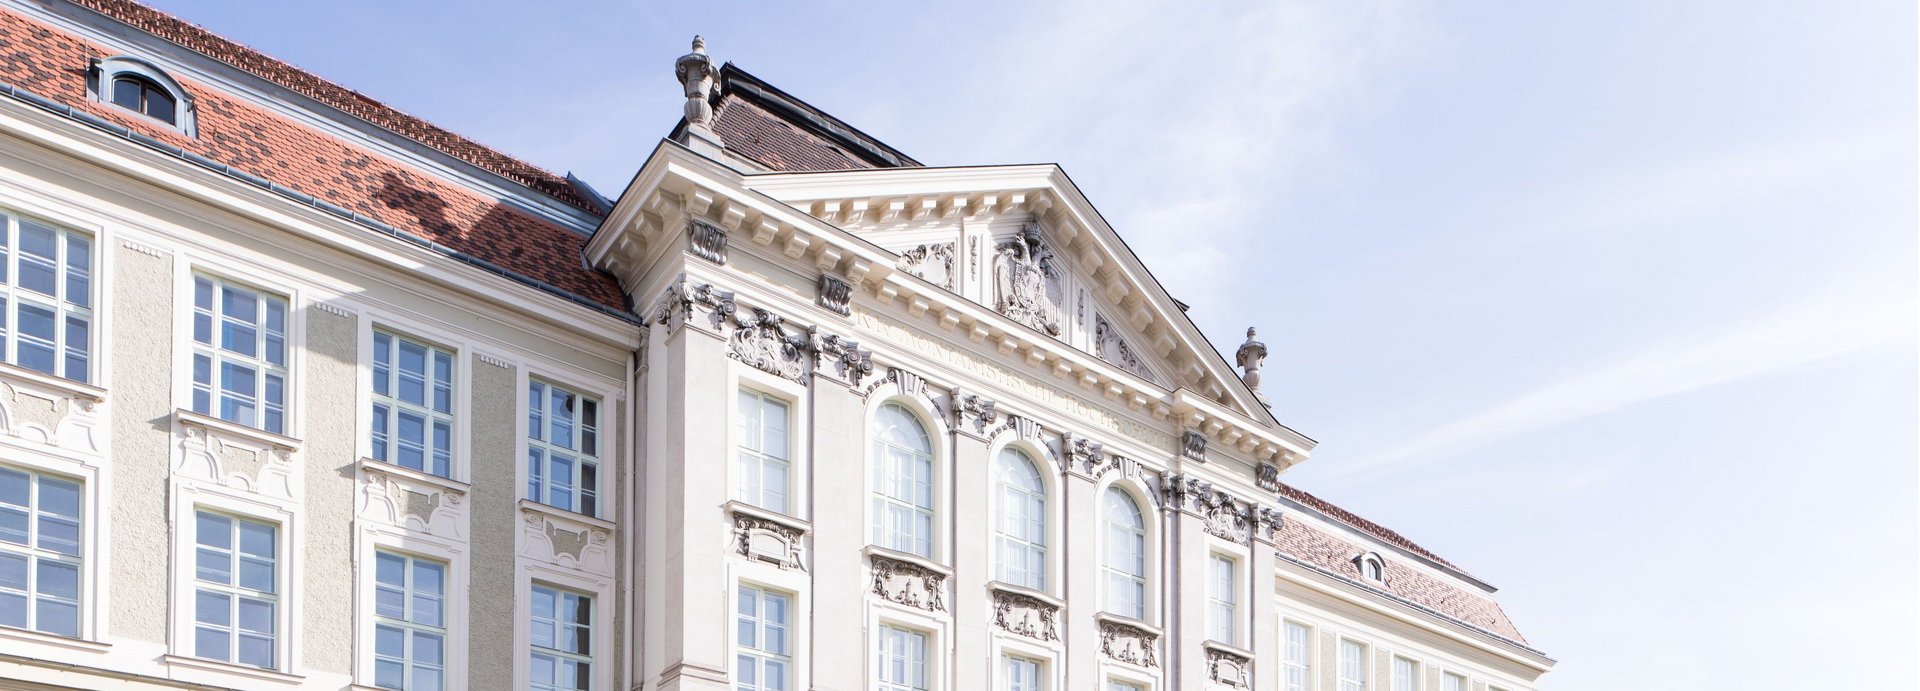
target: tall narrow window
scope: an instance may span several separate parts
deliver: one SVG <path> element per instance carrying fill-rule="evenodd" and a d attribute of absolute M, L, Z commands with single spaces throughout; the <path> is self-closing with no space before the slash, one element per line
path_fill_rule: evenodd
<path fill-rule="evenodd" d="M 877 691 L 926 691 L 928 684 L 927 656 L 928 638 L 925 633 L 883 624 L 878 629 L 878 649 L 876 653 L 876 671 Z"/>
<path fill-rule="evenodd" d="M 196 512 L 195 596 L 193 654 L 198 657 L 270 669 L 277 667 L 277 527 L 270 524 L 203 511 Z"/>
<path fill-rule="evenodd" d="M 92 323 L 91 280 L 91 239 L 83 234 L 10 214 L 0 213 L 0 284 L 0 336 L 4 336 L 5 362 L 83 383 L 89 381 Z"/>
<path fill-rule="evenodd" d="M 375 616 L 375 685 L 380 688 L 407 691 L 436 691 L 443 688 L 445 675 L 445 566 L 440 563 L 383 551 L 376 554 Z"/>
<path fill-rule="evenodd" d="M 1442 691 L 1467 691 L 1468 687 L 1468 681 L 1465 676 L 1453 673 L 1445 673 L 1442 678 Z"/>
<path fill-rule="evenodd" d="M 1338 677 L 1339 691 L 1364 691 L 1368 688 L 1367 675 L 1367 646 L 1359 642 L 1348 640 L 1340 640 Z"/>
<path fill-rule="evenodd" d="M 1134 500 L 1125 491 L 1109 486 L 1103 498 L 1103 521 L 1105 529 L 1105 548 L 1102 563 L 1104 578 L 1105 610 L 1113 614 L 1144 620 L 1146 612 L 1146 535 L 1144 517 Z"/>
<path fill-rule="evenodd" d="M 1005 654 L 1002 658 L 1002 665 L 1006 691 L 1041 691 L 1041 663 L 1031 659 Z"/>
<path fill-rule="evenodd" d="M 284 433 L 287 380 L 287 302 L 281 297 L 200 274 L 195 277 L 193 333 L 194 337 L 192 410 L 277 434 Z"/>
<path fill-rule="evenodd" d="M 1116 680 L 1110 680 L 1107 685 L 1105 691 L 1145 691 L 1143 687 L 1139 685 Z"/>
<path fill-rule="evenodd" d="M 758 507 L 781 513 L 789 512 L 789 471 L 788 406 L 785 401 L 743 388 L 738 391 L 737 407 L 739 447 L 737 451 L 737 499 Z"/>
<path fill-rule="evenodd" d="M 1395 656 L 1392 661 L 1392 691 L 1418 691 L 1418 663 L 1407 658 Z"/>
<path fill-rule="evenodd" d="M 375 332 L 373 346 L 373 398 L 371 444 L 374 459 L 443 477 L 450 477 L 453 428 L 453 382 L 454 356 L 449 351 L 385 332 Z"/>
<path fill-rule="evenodd" d="M 791 598 L 787 595 L 749 586 L 743 586 L 738 589 L 737 614 L 736 691 L 788 691 L 791 687 L 792 653 L 789 638 L 789 622 Z"/>
<path fill-rule="evenodd" d="M 79 483 L 44 475 L 0 467 L 0 626 L 34 630 L 67 637 L 79 637 L 81 552 L 81 496 Z"/>
<path fill-rule="evenodd" d="M 1041 590 L 1046 588 L 1046 490 L 1041 476 L 1032 459 L 1019 450 L 1008 448 L 1001 451 L 996 462 L 998 507 L 996 540 L 997 548 L 998 579 L 1005 583 Z"/>
<path fill-rule="evenodd" d="M 592 653 L 592 597 L 585 595 L 537 585 L 532 588 L 530 632 L 532 646 L 529 677 L 531 688 L 537 691 L 584 691 L 591 688 L 593 658 Z"/>
<path fill-rule="evenodd" d="M 1237 584 L 1235 559 L 1216 553 L 1210 555 L 1208 565 L 1208 608 L 1207 613 L 1209 637 L 1215 641 L 1232 645 L 1236 643 L 1236 596 Z"/>
<path fill-rule="evenodd" d="M 931 558 L 933 529 L 932 448 L 930 438 L 918 418 L 902 405 L 889 403 L 881 407 L 876 414 L 873 473 L 874 494 L 872 498 L 873 526 L 873 541 L 880 546 Z"/>
<path fill-rule="evenodd" d="M 563 509 L 597 516 L 599 438 L 597 401 L 556 385 L 530 380 L 528 391 L 529 424 L 528 463 L 528 499 Z"/>
<path fill-rule="evenodd" d="M 124 75 L 115 78 L 112 83 L 112 101 L 117 105 L 169 124 L 176 124 L 176 101 L 170 93 L 156 84 L 144 78 Z"/>
<path fill-rule="evenodd" d="M 1288 691 L 1308 691 L 1311 687 L 1311 630 L 1306 626 L 1289 621 L 1284 624 L 1283 660 L 1284 676 L 1284 688 Z"/>

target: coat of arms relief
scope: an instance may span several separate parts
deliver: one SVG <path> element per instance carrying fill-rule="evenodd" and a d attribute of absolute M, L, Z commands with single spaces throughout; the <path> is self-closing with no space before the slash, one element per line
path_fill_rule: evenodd
<path fill-rule="evenodd" d="M 1003 315 L 1056 337 L 1063 334 L 1063 272 L 1058 261 L 1041 236 L 1038 222 L 1028 222 L 1017 235 L 995 246 L 993 269 L 993 296 L 995 309 Z"/>

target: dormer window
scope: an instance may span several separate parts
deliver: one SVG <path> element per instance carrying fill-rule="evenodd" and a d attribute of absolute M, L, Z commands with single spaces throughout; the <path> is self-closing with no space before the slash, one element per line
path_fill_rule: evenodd
<path fill-rule="evenodd" d="M 1384 585 L 1384 560 L 1376 553 L 1368 552 L 1354 558 L 1354 562 L 1362 578 L 1367 581 Z"/>
<path fill-rule="evenodd" d="M 89 94 L 97 101 L 136 113 L 168 126 L 188 136 L 195 135 L 193 97 L 172 77 L 151 63 L 128 55 L 95 60 L 90 71 L 88 83 Z"/>

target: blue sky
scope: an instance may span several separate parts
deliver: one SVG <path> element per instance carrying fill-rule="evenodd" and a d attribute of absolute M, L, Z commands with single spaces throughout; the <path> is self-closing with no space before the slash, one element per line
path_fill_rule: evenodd
<path fill-rule="evenodd" d="M 707 35 L 712 51 L 932 165 L 1060 162 L 1218 345 L 1231 349 L 1252 323 L 1272 349 L 1265 384 L 1279 418 L 1323 443 L 1287 480 L 1389 525 L 1501 587 L 1502 602 L 1531 641 L 1563 661 L 1545 687 L 1564 690 L 1914 688 L 1920 635 L 1916 446 L 1916 16 L 1912 2 L 1550 3 L 1324 1 L 1268 3 L 659 3 L 570 2 L 536 13 L 526 4 L 377 2 L 275 3 L 157 0 L 158 6 L 486 143 L 617 193 L 680 113 L 670 66 L 695 32 Z"/>

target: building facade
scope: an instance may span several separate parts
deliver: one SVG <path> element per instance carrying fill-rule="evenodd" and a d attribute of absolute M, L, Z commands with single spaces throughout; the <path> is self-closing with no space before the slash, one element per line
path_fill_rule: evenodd
<path fill-rule="evenodd" d="M 688 98 L 680 120 L 613 201 L 573 177 L 546 172 L 140 4 L 115 0 L 4 0 L 0 6 L 0 335 L 0 686 L 31 688 L 679 689 L 1529 691 L 1553 662 L 1524 641 L 1483 582 L 1399 535 L 1282 482 L 1315 443 L 1272 418 L 1258 387 L 1265 348 L 1251 331 L 1229 364 L 1056 165 L 931 168 L 738 68 L 713 62 L 700 42 L 672 67 Z"/>

